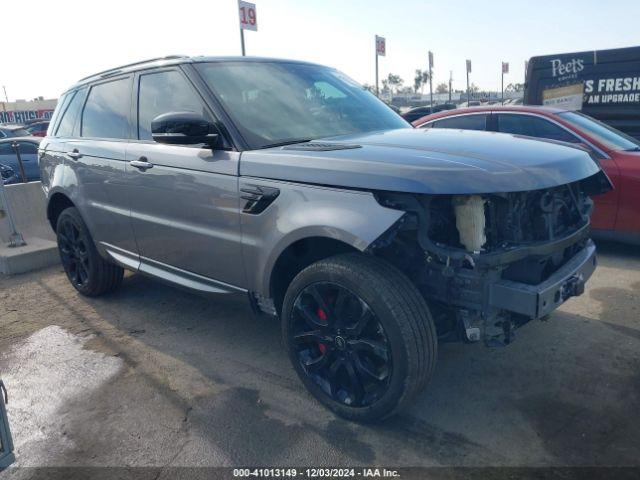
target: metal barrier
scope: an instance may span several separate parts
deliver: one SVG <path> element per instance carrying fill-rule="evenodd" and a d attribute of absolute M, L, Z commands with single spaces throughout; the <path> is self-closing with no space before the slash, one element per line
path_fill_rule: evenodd
<path fill-rule="evenodd" d="M 11 206 L 7 197 L 5 189 L 4 182 L 0 181 L 0 205 L 2 208 L 0 211 L 5 213 L 8 219 L 10 232 L 9 233 L 9 247 L 17 247 L 27 245 L 23 237 L 16 227 L 15 219 L 13 215 Z"/>
<path fill-rule="evenodd" d="M 10 431 L 5 404 L 8 403 L 8 397 L 6 389 L 1 379 L 0 382 L 0 472 L 15 461 L 14 448 Z"/>
<path fill-rule="evenodd" d="M 21 155 L 20 150 L 20 146 L 18 142 L 12 142 L 11 147 L 14 151 L 16 155 L 20 172 L 21 180 L 22 178 L 22 183 L 26 183 L 28 182 L 27 177 Z"/>

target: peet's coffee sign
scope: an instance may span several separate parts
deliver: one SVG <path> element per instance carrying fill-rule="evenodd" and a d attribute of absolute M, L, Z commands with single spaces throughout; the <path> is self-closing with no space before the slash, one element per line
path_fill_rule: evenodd
<path fill-rule="evenodd" d="M 8 111 L 0 110 L 0 123 L 24 123 L 25 121 L 39 119 L 46 120 L 50 120 L 53 113 L 53 109 L 44 109 L 40 110 L 32 110 Z"/>
<path fill-rule="evenodd" d="M 613 77 L 593 79 L 585 79 L 584 84 L 584 91 L 585 93 L 584 104 L 598 104 L 640 103 L 640 76 L 629 77 Z"/>
<path fill-rule="evenodd" d="M 550 86 L 553 91 L 563 86 L 580 82 L 584 85 L 582 102 L 584 106 L 591 105 L 595 106 L 615 104 L 635 104 L 640 103 L 640 72 L 635 71 L 630 74 L 624 74 L 619 72 L 607 74 L 592 61 L 580 57 L 570 58 L 560 58 L 550 59 L 549 63 L 554 85 Z M 551 92 L 547 97 L 555 95 Z M 543 94 L 549 90 L 545 89 Z"/>

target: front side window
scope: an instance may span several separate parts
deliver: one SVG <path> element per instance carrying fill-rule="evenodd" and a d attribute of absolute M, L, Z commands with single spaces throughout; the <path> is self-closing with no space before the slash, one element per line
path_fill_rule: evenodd
<path fill-rule="evenodd" d="M 18 142 L 19 146 L 19 150 L 21 154 L 28 154 L 33 155 L 37 154 L 37 146 L 34 144 L 30 142 Z"/>
<path fill-rule="evenodd" d="M 195 64 L 200 73 L 251 148 L 263 148 L 279 144 L 359 133 L 410 127 L 406 122 L 382 102 L 355 82 L 336 70 L 321 66 L 290 62 L 247 61 L 243 62 L 211 62 Z"/>
<path fill-rule="evenodd" d="M 128 78 L 124 78 L 106 83 L 95 85 L 91 88 L 82 114 L 81 137 L 88 137 L 112 139 L 129 139 L 129 133 L 130 93 L 130 82 Z"/>
<path fill-rule="evenodd" d="M 580 139 L 563 128 L 545 119 L 536 116 L 519 114 L 498 114 L 498 131 L 513 134 L 573 143 L 580 143 Z"/>
<path fill-rule="evenodd" d="M 482 131 L 486 130 L 487 124 L 487 115 L 483 114 L 474 114 L 472 115 L 463 115 L 446 118 L 433 122 L 432 128 L 462 129 L 463 130 L 478 130 Z"/>
<path fill-rule="evenodd" d="M 171 112 L 192 112 L 200 114 L 205 118 L 211 119 L 201 99 L 186 79 L 180 72 L 174 70 L 142 75 L 139 80 L 138 121 L 138 138 L 142 140 L 152 140 L 151 125 L 153 119 L 159 115 Z"/>

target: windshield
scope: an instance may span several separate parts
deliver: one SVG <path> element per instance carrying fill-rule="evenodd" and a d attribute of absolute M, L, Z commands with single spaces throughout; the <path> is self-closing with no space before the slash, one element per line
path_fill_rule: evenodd
<path fill-rule="evenodd" d="M 588 116 L 578 112 L 563 112 L 558 114 L 562 118 L 572 124 L 576 127 L 587 132 L 597 140 L 609 148 L 613 150 L 635 151 L 640 150 L 640 142 L 632 137 L 618 130 Z"/>
<path fill-rule="evenodd" d="M 16 128 L 11 130 L 11 136 L 15 137 L 28 136 L 30 135 L 28 131 L 26 129 L 22 128 Z"/>
<path fill-rule="evenodd" d="M 410 127 L 408 123 L 360 85 L 334 69 L 314 65 L 279 62 L 226 62 L 222 63 L 204 63 L 195 65 L 211 89 L 216 95 L 242 135 L 252 148 L 264 148 L 270 146 L 348 134 Z"/>

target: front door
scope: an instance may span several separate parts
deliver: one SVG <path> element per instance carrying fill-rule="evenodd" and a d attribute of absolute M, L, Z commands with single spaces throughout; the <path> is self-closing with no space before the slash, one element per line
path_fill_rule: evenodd
<path fill-rule="evenodd" d="M 170 112 L 195 112 L 212 121 L 213 116 L 194 87 L 179 68 L 137 74 L 136 81 L 138 93 L 137 118 L 137 140 L 130 143 L 127 149 L 126 179 L 130 196 L 131 220 L 141 260 L 141 269 L 161 274 L 185 276 L 194 274 L 235 286 L 243 286 L 245 282 L 241 258 L 241 247 L 238 184 L 239 153 L 201 146 L 158 144 L 151 138 L 151 121 L 158 115 Z"/>

